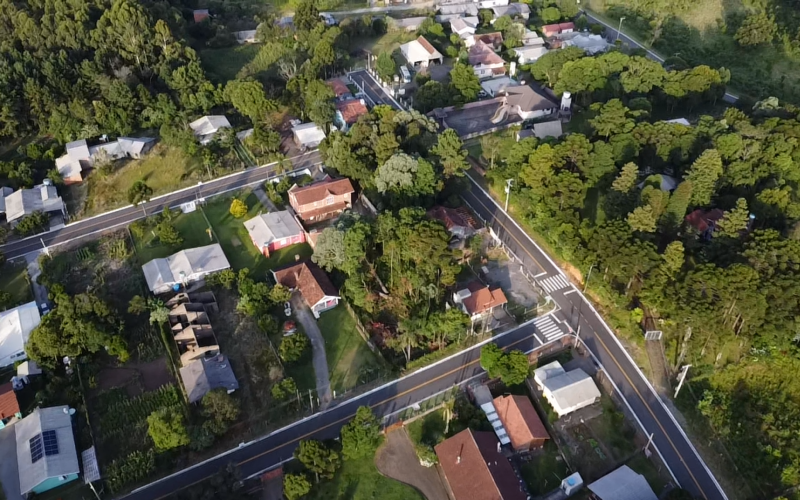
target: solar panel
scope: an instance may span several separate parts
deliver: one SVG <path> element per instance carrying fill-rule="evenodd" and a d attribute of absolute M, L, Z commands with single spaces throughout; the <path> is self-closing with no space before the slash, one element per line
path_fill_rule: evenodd
<path fill-rule="evenodd" d="M 57 436 L 55 431 L 51 430 L 47 430 L 42 433 L 43 440 L 44 446 L 44 452 L 46 456 L 51 456 L 58 455 L 59 452 Z"/>
<path fill-rule="evenodd" d="M 31 458 L 32 463 L 35 463 L 43 457 L 43 446 L 41 433 L 28 440 L 30 444 Z"/>

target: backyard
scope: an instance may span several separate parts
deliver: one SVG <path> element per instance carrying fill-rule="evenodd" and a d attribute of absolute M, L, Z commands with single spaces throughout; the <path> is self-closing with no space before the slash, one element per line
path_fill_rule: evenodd
<path fill-rule="evenodd" d="M 521 466 L 522 477 L 528 487 L 530 493 L 535 496 L 543 495 L 558 487 L 563 479 L 571 473 L 559 452 L 556 444 L 548 440 L 543 448 L 532 455 L 530 460 L 525 462 Z"/>
<path fill-rule="evenodd" d="M 6 262 L 0 269 L 0 292 L 7 292 L 11 297 L 7 304 L 0 303 L 0 309 L 15 307 L 19 305 L 33 300 L 31 288 L 28 279 L 27 267 L 24 261 L 17 261 L 13 262 Z"/>
<path fill-rule="evenodd" d="M 202 65 L 208 76 L 213 82 L 224 84 L 229 81 L 236 79 L 239 72 L 255 58 L 259 51 L 261 45 L 255 44 L 245 44 L 222 48 L 203 48 L 199 53 Z"/>
<path fill-rule="evenodd" d="M 300 244 L 284 248 L 272 253 L 269 258 L 264 257 L 252 243 L 243 222 L 269 210 L 263 206 L 256 195 L 250 189 L 232 194 L 212 198 L 203 205 L 202 210 L 208 218 L 221 245 L 233 269 L 237 271 L 246 268 L 251 271 L 251 276 L 258 280 L 264 280 L 269 270 L 295 261 L 295 255 L 305 258 L 310 257 L 312 250 L 308 244 Z M 237 219 L 230 214 L 230 204 L 235 197 L 244 201 L 248 208 L 247 215 Z"/>
<path fill-rule="evenodd" d="M 208 224 L 201 211 L 196 211 L 188 213 L 172 212 L 176 214 L 171 222 L 183 240 L 180 245 L 166 245 L 160 241 L 154 228 L 142 225 L 143 231 L 132 226 L 131 230 L 135 246 L 136 254 L 140 263 L 143 264 L 157 258 L 164 258 L 182 249 L 197 247 L 212 244 L 217 242 L 213 237 L 209 237 Z"/>
<path fill-rule="evenodd" d="M 330 373 L 331 389 L 341 394 L 343 391 L 352 389 L 358 385 L 370 382 L 385 374 L 388 368 L 379 354 L 372 351 L 368 346 L 357 330 L 355 321 L 343 303 L 335 308 L 323 313 L 318 321 L 319 327 L 325 340 L 325 350 Z"/>
<path fill-rule="evenodd" d="M 158 143 L 142 160 L 124 160 L 113 163 L 114 170 L 105 176 L 99 171 L 92 171 L 83 183 L 72 185 L 65 189 L 69 213 L 74 218 L 83 218 L 128 205 L 127 191 L 137 180 L 143 180 L 153 191 L 153 197 L 179 189 L 197 184 L 206 174 L 199 159 L 186 156 L 180 149 L 168 147 Z"/>

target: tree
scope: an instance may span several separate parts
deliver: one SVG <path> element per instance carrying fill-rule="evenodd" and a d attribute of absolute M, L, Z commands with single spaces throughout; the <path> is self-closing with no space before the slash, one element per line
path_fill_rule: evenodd
<path fill-rule="evenodd" d="M 127 194 L 128 200 L 132 205 L 137 206 L 141 203 L 146 203 L 150 201 L 153 191 L 144 181 L 138 180 L 130 187 Z"/>
<path fill-rule="evenodd" d="M 340 458 L 337 452 L 328 448 L 320 441 L 312 440 L 304 440 L 299 442 L 299 447 L 295 450 L 294 455 L 300 462 L 316 475 L 317 482 L 319 482 L 319 478 L 331 479 L 341 464 Z"/>
<path fill-rule="evenodd" d="M 584 51 L 578 47 L 568 47 L 557 51 L 551 51 L 541 57 L 529 66 L 532 76 L 539 81 L 546 81 L 549 87 L 553 88 L 559 80 L 559 76 L 564 65 L 568 62 L 583 58 L 585 55 Z"/>
<path fill-rule="evenodd" d="M 482 157 L 490 162 L 490 169 L 494 169 L 494 163 L 495 159 L 500 152 L 503 144 L 502 138 L 494 134 L 488 134 L 481 136 L 480 141 L 482 152 Z"/>
<path fill-rule="evenodd" d="M 305 475 L 288 473 L 283 476 L 283 490 L 284 494 L 288 500 L 298 500 L 311 491 L 311 484 L 308 480 Z"/>
<path fill-rule="evenodd" d="M 736 203 L 736 207 L 731 210 L 725 211 L 722 219 L 718 221 L 717 226 L 720 235 L 732 238 L 738 238 L 743 231 L 747 228 L 750 222 L 750 214 L 746 200 L 743 198 L 739 198 Z"/>
<path fill-rule="evenodd" d="M 272 101 L 268 100 L 261 83 L 251 80 L 232 80 L 227 83 L 224 92 L 225 99 L 233 105 L 239 112 L 248 117 L 255 124 L 263 121 L 268 113 L 276 110 L 278 106 Z"/>
<path fill-rule="evenodd" d="M 558 22 L 562 17 L 562 12 L 556 7 L 552 6 L 544 8 L 540 12 L 540 16 L 543 22 L 547 24 Z"/>
<path fill-rule="evenodd" d="M 375 68 L 378 74 L 383 81 L 392 81 L 396 71 L 396 65 L 394 60 L 390 53 L 386 52 L 382 52 L 378 57 L 376 63 Z"/>
<path fill-rule="evenodd" d="M 522 383 L 527 377 L 529 370 L 529 366 L 527 356 L 519 350 L 514 350 L 506 353 L 494 343 L 485 344 L 481 349 L 480 362 L 482 367 L 486 370 L 490 378 L 500 378 L 507 385 L 514 385 Z"/>
<path fill-rule="evenodd" d="M 25 236 L 41 232 L 47 229 L 50 217 L 48 213 L 41 211 L 36 211 L 23 217 L 19 220 L 14 228 L 14 232 L 19 235 Z"/>
<path fill-rule="evenodd" d="M 277 400 L 282 401 L 294 397 L 297 393 L 297 387 L 294 378 L 288 377 L 275 384 L 271 389 L 271 395 Z"/>
<path fill-rule="evenodd" d="M 148 429 L 148 433 L 158 450 L 165 451 L 187 445 L 190 441 L 183 414 L 178 410 L 171 408 L 163 408 L 152 413 L 147 417 Z"/>
<path fill-rule="evenodd" d="M 652 233 L 656 231 L 656 225 L 657 221 L 653 209 L 650 205 L 638 207 L 627 216 L 627 221 L 632 230 L 641 232 Z"/>
<path fill-rule="evenodd" d="M 321 80 L 312 80 L 308 84 L 304 93 L 305 109 L 310 119 L 316 124 L 326 128 L 333 122 L 336 110 L 333 101 L 335 96 L 331 87 Z"/>
<path fill-rule="evenodd" d="M 614 181 L 612 185 L 612 189 L 621 193 L 628 193 L 633 190 L 638 180 L 639 172 L 638 166 L 634 162 L 629 162 L 623 166 L 618 177 Z"/>
<path fill-rule="evenodd" d="M 295 334 L 288 336 L 282 338 L 279 348 L 279 355 L 284 362 L 290 363 L 299 360 L 305 353 L 309 346 L 309 341 L 307 335 L 300 333 L 295 333 Z"/>
<path fill-rule="evenodd" d="M 224 389 L 220 388 L 209 391 L 202 399 L 202 403 L 203 413 L 207 416 L 215 420 L 226 424 L 234 421 L 239 417 L 240 409 L 238 401 Z"/>
<path fill-rule="evenodd" d="M 596 133 L 607 138 L 612 135 L 627 133 L 633 130 L 635 123 L 631 116 L 635 115 L 618 99 L 613 99 L 605 103 L 597 103 L 592 105 L 591 109 L 597 113 L 595 117 L 589 120 Z"/>
<path fill-rule="evenodd" d="M 248 212 L 248 208 L 246 203 L 242 200 L 238 198 L 234 198 L 231 203 L 229 211 L 233 217 L 238 219 L 244 217 Z"/>
<path fill-rule="evenodd" d="M 778 28 L 774 18 L 763 12 L 749 14 L 734 35 L 734 39 L 743 47 L 752 46 L 771 43 L 776 35 Z"/>
<path fill-rule="evenodd" d="M 419 346 L 419 340 L 416 333 L 411 330 L 401 330 L 400 334 L 386 340 L 386 345 L 392 349 L 402 352 L 404 355 L 407 363 L 409 363 L 411 359 L 411 350 Z"/>
<path fill-rule="evenodd" d="M 163 221 L 156 225 L 156 233 L 160 242 L 169 246 L 177 246 L 183 243 L 183 238 L 174 226 L 169 221 Z"/>
<path fill-rule="evenodd" d="M 413 187 L 415 175 L 419 167 L 418 161 L 404 153 L 397 153 L 390 158 L 377 169 L 375 177 L 375 184 L 379 192 L 384 193 L 388 191 L 401 191 Z"/>
<path fill-rule="evenodd" d="M 480 83 L 471 66 L 459 62 L 455 64 L 450 72 L 451 85 L 457 90 L 460 95 L 460 103 L 466 103 L 471 102 L 477 99 L 478 94 L 481 89 Z"/>
<path fill-rule="evenodd" d="M 716 184 L 723 171 L 722 161 L 719 152 L 714 149 L 707 149 L 694 162 L 685 178 L 686 180 L 691 182 L 691 203 L 702 206 L 710 204 L 712 197 L 716 190 Z"/>
<path fill-rule="evenodd" d="M 430 150 L 439 157 L 445 178 L 453 176 L 462 177 L 469 166 L 466 160 L 467 152 L 463 147 L 463 143 L 454 129 L 447 129 L 439 134 L 437 143 L 435 147 Z"/>
<path fill-rule="evenodd" d="M 294 26 L 299 30 L 304 31 L 310 31 L 320 23 L 320 19 L 319 12 L 316 6 L 316 0 L 302 0 L 296 7 L 293 22 Z"/>
<path fill-rule="evenodd" d="M 426 113 L 434 109 L 449 106 L 453 100 L 453 93 L 450 88 L 435 80 L 430 80 L 421 86 L 414 95 L 414 107 L 421 112 Z"/>
<path fill-rule="evenodd" d="M 668 228 L 677 228 L 682 224 L 692 197 L 692 193 L 693 189 L 691 181 L 685 180 L 679 184 L 671 196 L 665 212 L 665 220 Z"/>
<path fill-rule="evenodd" d="M 341 428 L 341 432 L 342 454 L 346 460 L 353 460 L 361 458 L 373 456 L 381 441 L 380 426 L 380 422 L 368 406 L 360 406 L 352 420 Z"/>

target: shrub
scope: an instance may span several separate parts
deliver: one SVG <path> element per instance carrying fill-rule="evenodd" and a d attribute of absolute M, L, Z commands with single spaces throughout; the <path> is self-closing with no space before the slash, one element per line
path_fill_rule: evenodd
<path fill-rule="evenodd" d="M 237 198 L 232 201 L 229 211 L 235 218 L 241 218 L 245 216 L 248 212 L 248 208 L 245 202 Z"/>
<path fill-rule="evenodd" d="M 148 433 L 158 450 L 167 450 L 187 445 L 190 441 L 183 414 L 178 410 L 171 408 L 165 408 L 154 412 L 147 418 L 148 428 Z"/>
<path fill-rule="evenodd" d="M 290 363 L 299 360 L 303 355 L 309 346 L 309 339 L 303 334 L 298 332 L 290 336 L 282 338 L 279 348 L 279 354 L 282 361 Z"/>

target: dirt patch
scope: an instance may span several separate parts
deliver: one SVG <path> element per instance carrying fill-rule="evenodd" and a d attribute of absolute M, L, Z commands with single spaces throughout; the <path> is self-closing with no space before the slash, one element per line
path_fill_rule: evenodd
<path fill-rule="evenodd" d="M 163 357 L 150 362 L 138 364 L 129 363 L 123 367 L 112 367 L 101 370 L 96 377 L 98 392 L 118 387 L 124 387 L 129 396 L 134 397 L 144 392 L 154 391 L 164 385 L 174 382 L 166 363 L 166 358 Z M 138 379 L 142 383 L 131 383 Z"/>
<path fill-rule="evenodd" d="M 375 462 L 378 469 L 384 475 L 413 487 L 423 494 L 427 500 L 449 500 L 445 487 L 436 467 L 425 467 L 420 465 L 412 443 L 404 428 L 387 433 L 385 443 L 376 454 Z"/>

